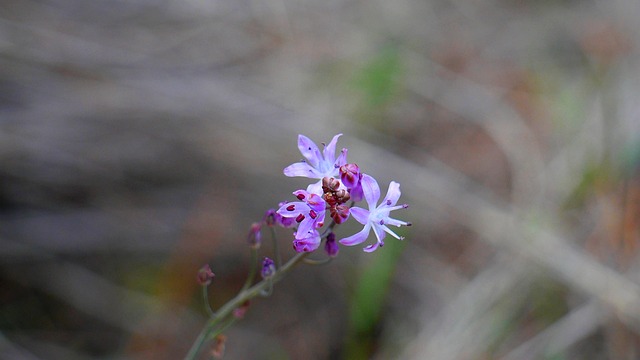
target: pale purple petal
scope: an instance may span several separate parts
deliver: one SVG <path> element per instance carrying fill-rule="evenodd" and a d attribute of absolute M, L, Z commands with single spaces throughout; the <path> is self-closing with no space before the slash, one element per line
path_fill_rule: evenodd
<path fill-rule="evenodd" d="M 308 214 L 307 214 L 302 222 L 299 223 L 297 231 L 296 239 L 300 239 L 310 236 L 308 235 L 314 231 L 315 231 L 314 225 L 315 221 L 308 216 Z"/>
<path fill-rule="evenodd" d="M 281 206 L 276 212 L 282 216 L 287 218 L 292 217 L 296 217 L 302 212 L 308 210 L 308 205 L 303 202 L 289 202 Z"/>
<path fill-rule="evenodd" d="M 292 177 L 297 177 L 295 176 L 303 177 L 316 178 L 322 175 L 318 171 L 306 162 L 297 162 L 286 167 L 283 171 L 285 176 Z"/>
<path fill-rule="evenodd" d="M 336 160 L 335 159 L 334 167 L 339 167 L 343 165 L 347 164 L 347 154 L 348 150 L 345 148 L 343 148 L 340 154 Z"/>
<path fill-rule="evenodd" d="M 364 173 L 361 182 L 362 188 L 364 196 L 368 204 L 370 210 L 375 209 L 380 196 L 380 189 L 378 184 L 376 180 L 372 177 Z"/>
<path fill-rule="evenodd" d="M 333 137 L 333 138 L 330 143 L 326 145 L 323 151 L 324 159 L 325 161 L 333 163 L 335 160 L 335 150 L 337 142 L 339 138 L 343 134 L 338 134 Z"/>
<path fill-rule="evenodd" d="M 392 206 L 396 204 L 401 195 L 400 186 L 400 184 L 394 181 L 391 181 L 389 185 L 388 191 L 386 195 L 381 204 L 381 206 Z"/>
<path fill-rule="evenodd" d="M 368 237 L 370 230 L 371 226 L 368 224 L 364 226 L 364 227 L 361 231 L 351 236 L 339 240 L 340 243 L 347 246 L 351 246 L 359 244 L 365 241 Z"/>
<path fill-rule="evenodd" d="M 351 215 L 360 223 L 364 225 L 368 222 L 370 211 L 357 207 L 352 207 L 350 210 Z"/>
<path fill-rule="evenodd" d="M 313 141 L 304 135 L 300 134 L 298 137 L 298 147 L 302 155 L 307 159 L 309 163 L 312 167 L 317 168 L 321 160 L 322 162 L 322 156 L 319 149 Z"/>
<path fill-rule="evenodd" d="M 378 242 L 371 244 L 367 246 L 363 249 L 363 251 L 368 252 L 370 252 L 369 253 L 374 251 L 377 250 L 378 247 L 383 245 L 383 243 L 379 243 Z"/>
<path fill-rule="evenodd" d="M 323 194 L 322 185 L 322 180 L 319 180 L 318 182 L 308 185 L 308 186 L 306 190 L 307 192 L 319 195 L 321 195 Z"/>
<path fill-rule="evenodd" d="M 315 250 L 320 246 L 321 240 L 319 233 L 316 231 L 314 231 L 306 237 L 301 239 L 297 239 L 293 241 L 293 247 L 296 252 L 310 252 Z"/>
<path fill-rule="evenodd" d="M 380 223 L 373 223 L 372 226 L 374 233 L 378 241 L 378 242 L 382 242 L 386 235 L 384 229 L 387 228 L 383 225 L 378 224 Z"/>

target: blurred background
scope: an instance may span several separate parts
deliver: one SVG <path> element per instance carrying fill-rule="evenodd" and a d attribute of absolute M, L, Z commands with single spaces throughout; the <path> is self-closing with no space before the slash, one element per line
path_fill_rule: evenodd
<path fill-rule="evenodd" d="M 227 359 L 640 359 L 640 271 L 637 251 L 640 234 L 640 1 L 632 0 L 448 0 L 352 1 L 233 0 L 129 1 L 24 0 L 0 2 L 0 359 L 181 359 L 207 319 L 194 275 L 207 262 L 216 274 L 210 297 L 217 308 L 240 290 L 250 262 L 247 240 L 250 224 L 308 182 L 304 179 L 283 177 L 282 168 L 300 159 L 295 140 L 301 132 L 320 144 L 343 132 L 337 147 L 348 147 L 350 160 L 377 179 L 385 192 L 390 180 L 399 181 L 408 210 L 395 211 L 395 217 L 414 223 L 400 230 L 406 241 L 390 240 L 374 254 L 342 246 L 339 257 L 326 266 L 301 266 L 275 288 L 273 296 L 254 300 L 245 318 L 227 332 Z M 284 258 L 292 256 L 289 231 L 278 229 Z M 337 229 L 338 238 L 353 234 L 359 227 L 351 223 Z"/>

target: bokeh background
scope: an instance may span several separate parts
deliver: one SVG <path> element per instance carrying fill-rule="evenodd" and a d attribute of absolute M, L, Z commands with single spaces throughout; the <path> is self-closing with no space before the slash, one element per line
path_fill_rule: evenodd
<path fill-rule="evenodd" d="M 640 212 L 640 5 L 637 0 L 396 0 L 392 1 L 199 0 L 127 1 L 25 0 L 0 2 L 0 359 L 181 359 L 207 318 L 194 274 L 207 262 L 217 275 L 210 296 L 217 307 L 239 291 L 249 266 L 247 239 L 250 224 L 308 182 L 283 176 L 281 169 L 301 158 L 295 142 L 301 132 L 319 143 L 344 132 L 338 146 L 349 148 L 349 158 L 386 187 L 391 179 L 399 182 L 409 209 L 395 212 L 414 226 L 400 230 L 406 241 L 393 241 L 373 254 L 342 246 L 339 257 L 326 266 L 301 266 L 276 287 L 273 296 L 254 300 L 245 318 L 227 332 L 226 359 L 640 359 L 640 295 L 638 251 Z M 292 256 L 289 232 L 278 230 L 284 258 Z M 358 228 L 353 224 L 338 228 L 338 237 L 352 234 Z"/>

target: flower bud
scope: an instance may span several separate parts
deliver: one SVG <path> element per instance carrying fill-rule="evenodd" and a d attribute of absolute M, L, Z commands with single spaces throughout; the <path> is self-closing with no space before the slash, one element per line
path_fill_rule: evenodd
<path fill-rule="evenodd" d="M 245 315 L 248 310 L 250 304 L 250 300 L 245 300 L 238 308 L 234 309 L 232 313 L 235 318 L 240 319 L 244 318 Z"/>
<path fill-rule="evenodd" d="M 327 235 L 327 236 L 324 249 L 328 256 L 333 258 L 337 256 L 339 251 L 339 248 L 337 243 L 336 240 L 335 234 L 332 232 Z"/>
<path fill-rule="evenodd" d="M 349 218 L 350 212 L 349 207 L 343 204 L 339 205 L 331 206 L 329 210 L 330 210 L 330 214 L 331 218 L 335 221 L 336 224 L 340 224 L 347 220 Z"/>
<path fill-rule="evenodd" d="M 224 355 L 226 344 L 227 337 L 223 334 L 218 334 L 215 338 L 215 340 L 212 346 L 211 352 L 211 356 L 215 359 L 222 359 Z"/>
<path fill-rule="evenodd" d="M 339 170 L 341 179 L 343 184 L 349 189 L 356 187 L 360 183 L 361 174 L 358 167 L 356 163 L 351 163 L 340 166 Z"/>
<path fill-rule="evenodd" d="M 257 249 L 260 248 L 261 242 L 261 224 L 259 223 L 253 223 L 251 226 L 250 231 L 248 235 L 248 241 L 250 245 L 253 249 Z"/>
<path fill-rule="evenodd" d="M 276 270 L 275 264 L 274 264 L 273 260 L 267 257 L 264 257 L 262 266 L 261 275 L 263 279 L 266 279 L 271 277 L 275 274 Z"/>
<path fill-rule="evenodd" d="M 197 278 L 198 284 L 202 286 L 206 286 L 210 285 L 214 277 L 215 276 L 210 267 L 207 263 L 198 271 Z"/>

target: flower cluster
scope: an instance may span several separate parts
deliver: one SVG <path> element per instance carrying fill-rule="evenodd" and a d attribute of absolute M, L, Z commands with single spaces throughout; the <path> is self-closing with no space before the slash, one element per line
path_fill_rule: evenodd
<path fill-rule="evenodd" d="M 291 177 L 304 177 L 316 180 L 305 188 L 293 192 L 298 201 L 281 203 L 277 211 L 270 210 L 267 215 L 272 224 L 277 224 L 284 227 L 295 227 L 293 247 L 298 252 L 311 252 L 319 247 L 324 234 L 321 235 L 320 230 L 325 224 L 326 211 L 328 211 L 332 222 L 331 229 L 336 224 L 342 224 L 351 217 L 364 226 L 362 230 L 355 234 L 339 240 L 341 244 L 349 246 L 357 245 L 366 241 L 372 229 L 377 241 L 365 247 L 364 251 L 371 252 L 384 245 L 384 239 L 387 233 L 398 239 L 402 239 L 387 226 L 410 226 L 410 223 L 389 217 L 391 211 L 409 207 L 405 204 L 396 205 L 401 194 L 399 183 L 392 181 L 385 197 L 379 206 L 380 188 L 376 180 L 371 176 L 362 172 L 356 164 L 347 162 L 347 149 L 343 149 L 336 158 L 336 147 L 338 139 L 343 134 L 337 134 L 321 151 L 313 141 L 304 135 L 298 135 L 298 148 L 305 159 L 284 168 L 284 175 Z M 330 256 L 335 256 L 338 250 L 334 235 L 329 228 L 325 249 Z M 354 203 L 364 199 L 367 203 L 368 209 L 353 206 Z"/>

